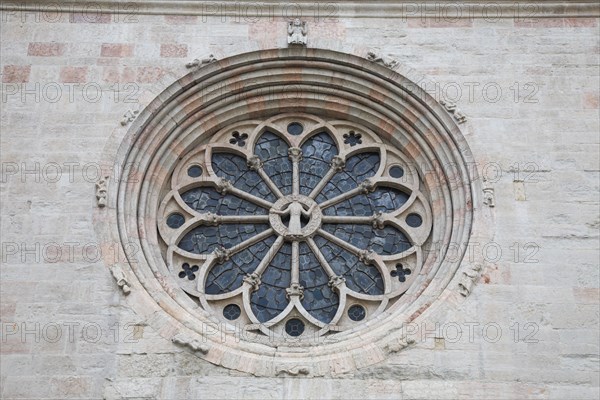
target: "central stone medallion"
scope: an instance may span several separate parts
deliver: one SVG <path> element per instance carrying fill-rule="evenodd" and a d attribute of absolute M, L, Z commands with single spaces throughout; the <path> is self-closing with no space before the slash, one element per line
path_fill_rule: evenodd
<path fill-rule="evenodd" d="M 287 240 L 291 241 L 302 240 L 311 237 L 320 228 L 322 217 L 322 213 L 320 208 L 314 200 L 304 195 L 288 195 L 278 200 L 270 210 L 269 219 L 271 225 L 273 229 Z"/>

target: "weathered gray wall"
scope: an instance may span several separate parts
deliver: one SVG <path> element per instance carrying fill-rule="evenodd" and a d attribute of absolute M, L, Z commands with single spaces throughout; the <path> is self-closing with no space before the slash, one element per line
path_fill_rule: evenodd
<path fill-rule="evenodd" d="M 95 261 L 94 196 L 98 161 L 113 132 L 125 112 L 162 76 L 186 74 L 185 63 L 214 51 L 257 40 L 264 49 L 285 43 L 285 22 L 281 19 L 188 17 L 110 14 L 47 13 L 2 12 L 2 176 L 1 387 L 3 398 L 185 398 L 598 398 L 599 272 L 598 210 L 599 138 L 598 18 L 554 18 L 522 21 L 511 18 L 446 20 L 346 18 L 316 22 L 308 16 L 310 37 L 330 38 L 332 42 L 379 48 L 440 85 L 426 88 L 455 100 L 469 120 L 465 133 L 474 155 L 492 178 L 496 196 L 494 244 L 482 243 L 472 251 L 486 250 L 493 267 L 486 269 L 470 297 L 451 314 L 442 317 L 436 334 L 434 326 L 414 327 L 416 344 L 377 366 L 334 379 L 256 378 L 209 364 L 157 335 L 134 314 L 103 263 Z"/>

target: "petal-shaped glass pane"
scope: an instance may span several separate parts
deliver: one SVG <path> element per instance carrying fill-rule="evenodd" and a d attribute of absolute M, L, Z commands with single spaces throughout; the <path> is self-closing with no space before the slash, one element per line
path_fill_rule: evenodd
<path fill-rule="evenodd" d="M 324 230 L 360 249 L 370 249 L 380 255 L 391 255 L 400 253 L 407 250 L 412 246 L 409 239 L 399 230 L 391 226 L 387 226 L 382 229 L 376 229 L 369 225 L 341 224 L 326 224 L 322 226 Z"/>
<path fill-rule="evenodd" d="M 301 242 L 299 248 L 300 257 L 299 274 L 300 285 L 304 287 L 304 297 L 301 302 L 303 306 L 312 316 L 325 323 L 329 323 L 333 318 L 337 311 L 339 303 L 339 296 L 328 286 L 329 278 L 310 248 L 305 242 Z"/>
<path fill-rule="evenodd" d="M 325 215 L 348 216 L 369 216 L 379 212 L 387 213 L 392 212 L 398 209 L 408 201 L 409 195 L 395 188 L 381 187 L 368 194 L 360 194 L 326 209 L 322 211 Z"/>
<path fill-rule="evenodd" d="M 272 260 L 264 272 L 261 278 L 261 283 L 258 290 L 252 293 L 250 300 L 252 310 L 256 317 L 261 322 L 265 322 L 274 318 L 278 315 L 285 309 L 289 302 L 286 296 L 286 289 L 290 286 L 291 278 L 291 256 L 292 252 L 290 243 L 284 243 Z"/>
<path fill-rule="evenodd" d="M 338 154 L 338 150 L 332 137 L 327 132 L 321 132 L 309 138 L 302 146 L 303 159 L 299 162 L 300 178 L 300 193 L 307 196 L 321 180 L 330 168 L 330 163 L 333 157 Z"/>
<path fill-rule="evenodd" d="M 229 194 L 222 195 L 215 189 L 208 187 L 202 187 L 189 190 L 181 195 L 184 202 L 193 209 L 199 212 L 206 213 L 211 212 L 220 215 L 263 215 L 267 214 L 267 210 L 245 200 Z"/>
<path fill-rule="evenodd" d="M 379 295 L 384 293 L 384 286 L 383 279 L 380 272 L 376 267 L 365 264 L 359 260 L 357 256 L 320 236 L 316 236 L 314 239 L 323 255 L 331 267 L 338 276 L 343 276 L 346 280 L 346 284 L 350 289 L 360 293 L 372 295 Z"/>
<path fill-rule="evenodd" d="M 288 153 L 289 146 L 286 142 L 274 133 L 266 131 L 261 136 L 257 142 L 255 147 L 254 152 L 264 163 L 263 168 L 266 173 L 280 190 L 284 194 L 291 194 L 292 190 L 292 162 L 289 158 Z"/>
<path fill-rule="evenodd" d="M 238 288 L 242 285 L 244 276 L 253 272 L 268 252 L 275 240 L 275 235 L 268 238 L 247 248 L 240 252 L 233 255 L 231 259 L 222 264 L 217 264 L 209 271 L 206 281 L 205 293 L 210 294 L 220 294 L 230 292 Z"/>
<path fill-rule="evenodd" d="M 380 161 L 380 157 L 379 153 L 371 152 L 366 153 L 361 153 L 348 158 L 344 170 L 335 174 L 329 182 L 325 186 L 315 200 L 319 203 L 337 196 L 358 187 L 359 183 L 370 177 L 374 176 L 379 168 Z"/>
<path fill-rule="evenodd" d="M 263 198 L 269 201 L 276 201 L 275 197 L 258 173 L 248 168 L 246 160 L 240 156 L 228 153 L 214 153 L 212 156 L 212 168 L 219 177 L 226 179 L 232 182 L 233 186 L 241 190 L 249 193 L 255 196 Z"/>
<path fill-rule="evenodd" d="M 182 249 L 189 252 L 197 254 L 206 254 L 212 252 L 217 246 L 223 246 L 226 248 L 230 248 L 268 229 L 270 225 L 264 224 L 223 224 L 218 226 L 199 226 L 193 229 L 182 238 L 178 245 Z"/>

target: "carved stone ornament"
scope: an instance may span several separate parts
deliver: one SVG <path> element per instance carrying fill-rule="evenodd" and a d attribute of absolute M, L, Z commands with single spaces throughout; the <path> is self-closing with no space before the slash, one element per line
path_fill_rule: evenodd
<path fill-rule="evenodd" d="M 360 183 L 359 188 L 360 192 L 366 194 L 373 192 L 374 192 L 375 188 L 375 184 L 371 180 L 367 179 Z"/>
<path fill-rule="evenodd" d="M 228 192 L 232 190 L 233 186 L 229 180 L 221 178 L 219 178 L 216 182 L 216 190 L 223 195 L 228 193 Z"/>
<path fill-rule="evenodd" d="M 220 221 L 220 217 L 217 215 L 213 213 L 203 213 L 198 216 L 198 220 L 200 224 L 210 226 L 215 226 L 219 225 Z"/>
<path fill-rule="evenodd" d="M 345 160 L 342 158 L 338 156 L 334 156 L 331 161 L 330 165 L 332 169 L 333 169 L 337 172 L 339 172 L 343 170 L 345 166 Z"/>
<path fill-rule="evenodd" d="M 243 279 L 243 281 L 251 286 L 253 290 L 254 291 L 258 290 L 261 283 L 261 280 L 259 275 L 255 273 L 254 273 L 246 275 Z"/>
<path fill-rule="evenodd" d="M 249 158 L 248 157 L 247 166 L 252 170 L 257 171 L 263 167 L 263 162 L 258 156 L 254 155 Z"/>
<path fill-rule="evenodd" d="M 285 375 L 294 376 L 305 375 L 309 375 L 310 371 L 309 367 L 303 366 L 293 366 L 295 367 L 285 368 L 279 368 L 277 371 L 276 376 Z"/>
<path fill-rule="evenodd" d="M 385 219 L 382 212 L 378 212 L 372 216 L 372 226 L 377 229 L 384 229 Z"/>
<path fill-rule="evenodd" d="M 307 23 L 297 18 L 294 20 L 289 22 L 287 30 L 288 36 L 287 40 L 288 44 L 295 45 L 307 46 L 307 34 L 308 32 Z"/>
<path fill-rule="evenodd" d="M 201 354 L 206 354 L 209 352 L 210 348 L 208 345 L 203 343 L 196 339 L 193 339 L 184 334 L 180 333 L 172 338 L 172 342 L 179 345 L 190 347 L 193 351 L 203 353 Z"/>
<path fill-rule="evenodd" d="M 129 295 L 131 292 L 131 286 L 127 280 L 126 280 L 125 276 L 122 271 L 116 268 L 112 268 L 111 272 L 117 284 L 121 289 L 125 295 Z"/>
<path fill-rule="evenodd" d="M 404 338 L 396 341 L 394 341 L 388 344 L 385 348 L 385 350 L 389 353 L 394 353 L 398 352 L 407 347 L 415 343 L 415 339 Z"/>
<path fill-rule="evenodd" d="M 193 68 L 198 69 L 206 65 L 217 61 L 217 60 L 212 53 L 208 57 L 201 59 L 195 59 L 192 61 L 186 64 L 186 68 L 190 69 Z"/>
<path fill-rule="evenodd" d="M 370 50 L 367 55 L 367 59 L 372 62 L 376 63 L 393 70 L 397 69 L 399 66 L 399 62 L 393 58 L 389 56 L 382 55 L 374 50 Z"/>
<path fill-rule="evenodd" d="M 128 110 L 123 116 L 120 123 L 121 123 L 122 126 L 125 126 L 131 122 L 133 122 L 139 113 L 139 111 L 137 110 Z"/>
<path fill-rule="evenodd" d="M 369 250 L 362 250 L 359 254 L 359 260 L 365 264 L 370 265 L 368 264 L 372 264 L 375 260 L 375 254 L 373 251 Z"/>
<path fill-rule="evenodd" d="M 440 104 L 442 104 L 447 111 L 452 114 L 456 121 L 460 124 L 466 122 L 466 116 L 460 111 L 455 103 L 448 101 L 444 100 L 440 100 Z"/>
<path fill-rule="evenodd" d="M 331 277 L 328 283 L 329 287 L 334 288 L 339 286 L 345 283 L 346 279 L 340 276 L 336 276 L 338 275 Z"/>
<path fill-rule="evenodd" d="M 108 181 L 110 177 L 108 176 L 104 176 L 98 180 L 95 185 L 96 191 L 97 206 L 101 208 L 102 208 L 106 207 L 107 203 L 107 191 Z"/>
<path fill-rule="evenodd" d="M 302 160 L 302 151 L 300 148 L 294 147 L 292 147 L 288 149 L 288 154 L 290 159 L 294 162 L 298 162 Z"/>
<path fill-rule="evenodd" d="M 289 288 L 286 288 L 286 294 L 288 298 L 295 296 L 300 298 L 302 300 L 304 297 L 304 289 L 300 284 L 296 283 L 292 283 Z"/>
<path fill-rule="evenodd" d="M 231 255 L 231 251 L 222 246 L 216 247 L 213 253 L 217 261 L 217 262 L 221 264 L 230 259 Z"/>
<path fill-rule="evenodd" d="M 483 203 L 489 207 L 491 207 L 489 208 L 495 207 L 495 196 L 494 189 L 490 187 L 484 187 L 483 190 Z"/>
<path fill-rule="evenodd" d="M 477 279 L 482 268 L 480 264 L 475 264 L 470 266 L 462 272 L 461 278 L 458 284 L 460 294 L 465 297 L 469 295 L 471 292 L 475 282 Z"/>

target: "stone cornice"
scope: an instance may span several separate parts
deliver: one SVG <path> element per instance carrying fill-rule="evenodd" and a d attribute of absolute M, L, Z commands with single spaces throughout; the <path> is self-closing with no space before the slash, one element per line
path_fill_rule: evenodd
<path fill-rule="evenodd" d="M 531 18 L 600 17 L 600 3 L 596 0 L 560 1 L 547 0 L 529 1 L 507 0 L 483 1 L 468 0 L 456 1 L 426 0 L 390 0 L 317 2 L 313 0 L 297 0 L 293 3 L 281 1 L 267 0 L 253 2 L 237 1 L 191 1 L 173 0 L 151 1 L 135 0 L 131 1 L 97 0 L 90 1 L 74 0 L 64 0 L 60 2 L 50 2 L 35 0 L 2 1 L 0 8 L 5 11 L 89 12 L 99 12 L 138 15 L 181 15 L 229 18 L 239 17 L 255 20 L 259 18 L 280 19 L 298 16 L 301 9 L 301 16 L 307 19 L 330 20 L 334 18 L 390 18 L 397 19 L 420 18 L 439 18 L 446 19 L 469 18 L 485 18 L 489 19 L 508 18 Z"/>

